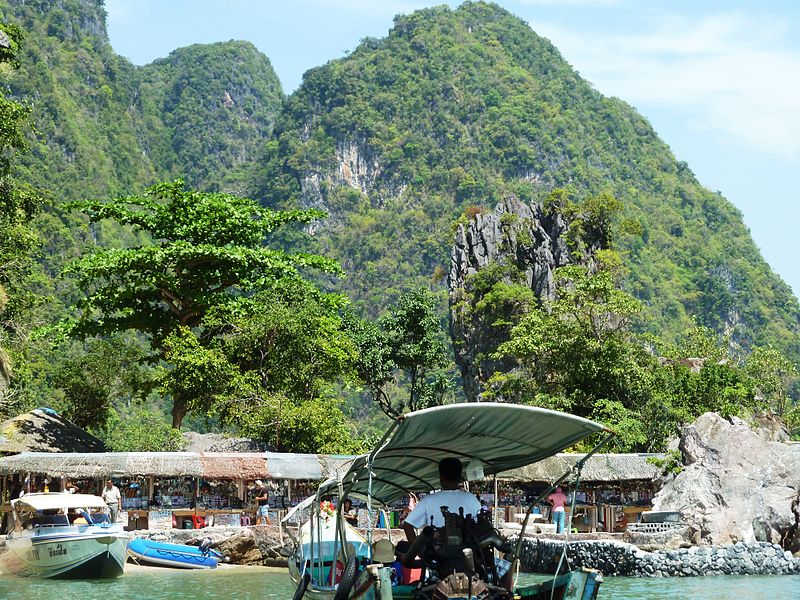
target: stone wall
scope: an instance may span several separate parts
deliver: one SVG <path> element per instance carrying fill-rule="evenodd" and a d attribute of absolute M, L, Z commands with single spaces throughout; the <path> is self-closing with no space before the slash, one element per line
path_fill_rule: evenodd
<path fill-rule="evenodd" d="M 647 552 L 631 544 L 616 541 L 598 540 L 567 542 L 566 556 L 572 568 L 588 567 L 597 569 L 607 576 L 658 577 L 679 576 L 794 574 L 800 572 L 800 558 L 794 558 L 791 553 L 782 549 L 780 545 L 763 542 L 747 543 L 741 542 L 731 545 L 682 548 Z M 551 574 L 555 572 L 562 554 L 565 541 L 538 538 L 524 540 L 521 561 L 521 567 L 524 572 L 546 573 Z"/>

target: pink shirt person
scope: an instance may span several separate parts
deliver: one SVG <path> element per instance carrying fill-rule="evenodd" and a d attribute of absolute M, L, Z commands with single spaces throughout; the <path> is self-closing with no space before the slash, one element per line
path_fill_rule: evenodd
<path fill-rule="evenodd" d="M 564 511 L 567 500 L 567 496 L 563 492 L 561 487 L 557 487 L 555 491 L 548 497 L 548 501 L 552 504 L 554 512 L 559 511 Z"/>
<path fill-rule="evenodd" d="M 557 487 L 554 493 L 549 496 L 548 501 L 553 505 L 552 516 L 552 521 L 556 526 L 556 533 L 562 533 L 565 528 L 565 505 L 567 500 L 567 496 L 563 492 L 561 488 Z"/>

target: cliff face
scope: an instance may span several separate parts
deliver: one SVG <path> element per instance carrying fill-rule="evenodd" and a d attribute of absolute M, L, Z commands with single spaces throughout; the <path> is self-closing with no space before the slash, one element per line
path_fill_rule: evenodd
<path fill-rule="evenodd" d="M 448 280 L 451 336 L 454 344 L 455 358 L 461 372 L 465 395 L 469 401 L 479 401 L 488 377 L 496 371 L 506 372 L 513 366 L 509 363 L 491 358 L 490 354 L 507 338 L 508 328 L 492 325 L 492 314 L 475 310 L 481 299 L 481 283 L 475 276 L 491 265 L 503 266 L 500 271 L 495 270 L 493 280 L 529 288 L 537 299 L 554 297 L 553 270 L 570 263 L 570 255 L 563 236 L 566 230 L 566 223 L 558 213 L 545 215 L 540 204 L 527 204 L 512 196 L 501 201 L 492 213 L 478 214 L 467 224 L 458 226 L 451 256 Z"/>
<path fill-rule="evenodd" d="M 183 177 L 192 187 L 241 191 L 244 165 L 252 163 L 264 137 L 268 136 L 283 97 L 279 82 L 267 58 L 247 42 L 232 42 L 190 46 L 143 67 L 136 67 L 113 51 L 106 33 L 106 15 L 102 0 L 0 0 L 0 18 L 20 25 L 25 32 L 20 70 L 9 81 L 13 96 L 30 101 L 39 138 L 31 141 L 31 151 L 17 159 L 19 178 L 66 200 L 136 193 L 157 180 Z"/>
<path fill-rule="evenodd" d="M 349 55 L 306 72 L 301 87 L 287 99 L 252 183 L 252 194 L 272 206 L 313 206 L 326 210 L 330 218 L 299 244 L 304 250 L 313 247 L 340 260 L 349 273 L 341 285 L 366 312 L 376 316 L 403 288 L 428 284 L 448 269 L 454 220 L 479 208 L 492 210 L 508 194 L 540 202 L 555 188 L 570 188 L 578 198 L 609 192 L 625 204 L 627 216 L 641 223 L 644 235 L 620 248 L 628 269 L 625 288 L 644 303 L 654 331 L 673 341 L 681 337 L 694 320 L 730 337 L 743 347 L 769 343 L 800 357 L 800 308 L 788 287 L 771 271 L 758 252 L 737 210 L 722 197 L 702 186 L 686 163 L 678 161 L 645 119 L 623 101 L 604 97 L 568 65 L 551 43 L 535 34 L 530 26 L 494 4 L 466 2 L 458 8 L 436 7 L 400 16 L 384 39 L 367 39 Z"/>

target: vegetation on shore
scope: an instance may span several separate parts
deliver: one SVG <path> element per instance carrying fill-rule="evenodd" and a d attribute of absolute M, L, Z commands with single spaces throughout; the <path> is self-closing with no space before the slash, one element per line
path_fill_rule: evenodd
<path fill-rule="evenodd" d="M 493 355 L 513 367 L 493 375 L 487 398 L 547 406 L 598 419 L 617 429 L 622 450 L 661 450 L 680 425 L 707 410 L 740 415 L 776 414 L 800 435 L 797 405 L 798 302 L 760 257 L 737 213 L 723 198 L 703 188 L 631 107 L 598 94 L 522 22 L 493 5 L 469 2 L 457 10 L 436 7 L 399 18 L 386 40 L 366 39 L 352 55 L 309 71 L 300 90 L 284 101 L 268 60 L 246 43 L 188 47 L 140 70 L 114 54 L 107 42 L 99 2 L 57 11 L 17 2 L 0 12 L 12 48 L 0 48 L 0 75 L 8 84 L 0 96 L 0 416 L 45 403 L 102 436 L 113 450 L 179 449 L 179 427 L 225 431 L 262 439 L 281 451 L 358 452 L 391 416 L 461 398 L 442 317 L 444 274 L 455 223 L 475 217 L 509 191 L 571 218 L 568 239 L 577 263 L 557 270 L 557 297 L 539 300 L 505 264 L 495 264 L 473 275 L 472 311 L 502 335 Z M 359 186 L 333 175 L 353 151 L 368 167 Z M 22 31 L 7 18 L 24 24 L 38 43 L 21 51 Z M 224 190 L 253 189 L 261 203 Z M 265 138 L 264 161 L 253 160 Z M 13 73 L 21 57 L 24 78 Z M 577 210 L 596 218 L 574 218 Z"/>

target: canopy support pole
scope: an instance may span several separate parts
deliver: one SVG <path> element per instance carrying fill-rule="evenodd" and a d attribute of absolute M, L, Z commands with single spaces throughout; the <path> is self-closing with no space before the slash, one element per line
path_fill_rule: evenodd
<path fill-rule="evenodd" d="M 499 492 L 498 480 L 497 479 L 497 474 L 495 473 L 493 477 L 493 517 L 492 521 L 495 528 L 497 528 L 499 524 L 498 514 L 499 508 L 499 500 L 498 496 Z"/>
<path fill-rule="evenodd" d="M 554 482 L 528 506 L 515 549 L 513 559 L 512 570 L 515 574 L 515 579 L 518 574 L 518 570 L 522 544 L 531 513 L 534 507 L 571 476 L 573 472 L 581 470 L 588 459 L 614 438 L 616 434 L 610 430 L 606 430 L 608 434 L 597 444 L 573 467 L 566 472 Z"/>
<path fill-rule="evenodd" d="M 378 454 L 387 444 L 390 437 L 403 419 L 402 415 L 396 419 L 383 435 L 373 451 L 368 454 L 366 461 L 366 466 L 368 473 L 367 508 L 368 515 L 367 540 L 370 550 L 370 559 L 372 556 L 372 543 L 374 523 L 372 504 L 372 491 L 373 475 L 372 462 Z M 342 503 L 345 498 L 341 498 Z"/>

